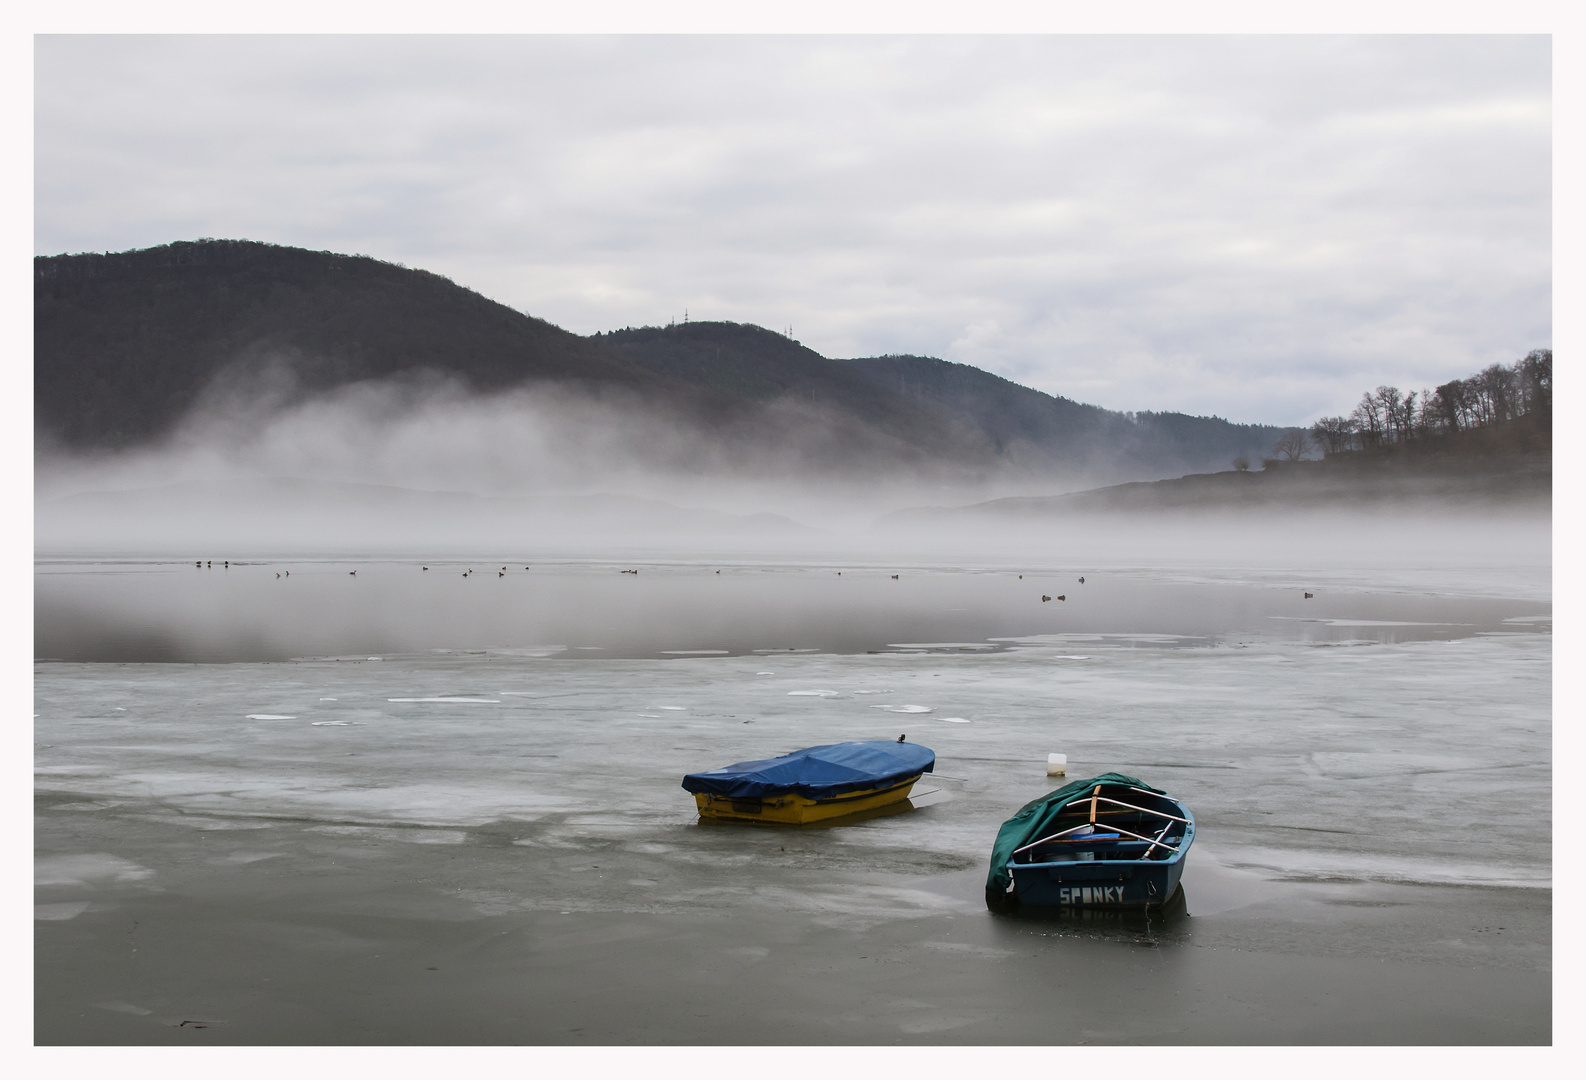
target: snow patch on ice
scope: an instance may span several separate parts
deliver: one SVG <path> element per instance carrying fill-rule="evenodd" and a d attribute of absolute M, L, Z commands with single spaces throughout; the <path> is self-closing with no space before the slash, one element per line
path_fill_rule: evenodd
<path fill-rule="evenodd" d="M 343 836 L 390 840 L 422 844 L 460 844 L 466 842 L 467 832 L 459 830 L 411 829 L 371 826 L 323 825 L 309 827 L 304 831 Z"/>
<path fill-rule="evenodd" d="M 152 876 L 153 871 L 126 859 L 103 853 L 39 857 L 35 862 L 35 886 L 88 885 L 138 881 Z"/>
<path fill-rule="evenodd" d="M 89 901 L 35 904 L 35 921 L 65 921 L 74 918 L 88 908 Z"/>
<path fill-rule="evenodd" d="M 499 699 L 491 699 L 476 697 L 448 696 L 438 696 L 434 697 L 419 697 L 389 698 L 387 702 L 400 703 L 500 703 Z"/>
<path fill-rule="evenodd" d="M 998 647 L 996 643 L 986 642 L 967 643 L 963 642 L 938 642 L 934 643 L 888 643 L 888 648 L 924 650 L 994 650 Z"/>

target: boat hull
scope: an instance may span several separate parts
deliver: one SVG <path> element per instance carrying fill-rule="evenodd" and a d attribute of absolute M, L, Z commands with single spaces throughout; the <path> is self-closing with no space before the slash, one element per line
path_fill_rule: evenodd
<path fill-rule="evenodd" d="M 1010 897 L 1019 907 L 1050 908 L 1139 908 L 1166 903 L 1179 886 L 1185 860 L 1180 856 L 1168 862 L 1124 861 L 1101 860 L 1088 862 L 1012 863 L 1008 867 L 1013 883 Z"/>
<path fill-rule="evenodd" d="M 860 790 L 822 799 L 813 799 L 791 792 L 746 798 L 738 798 L 708 793 L 695 793 L 700 818 L 766 824 L 799 825 L 822 822 L 878 809 L 905 800 L 921 775 L 917 774 L 898 783 L 886 787 Z"/>
<path fill-rule="evenodd" d="M 1135 910 L 1165 906 L 1179 890 L 1184 865 L 1195 835 L 1194 816 L 1182 802 L 1131 777 L 1111 773 L 1067 786 L 1028 805 L 1005 825 L 994 851 L 994 870 L 987 883 L 986 902 L 991 911 L 1071 911 L 1079 909 Z"/>

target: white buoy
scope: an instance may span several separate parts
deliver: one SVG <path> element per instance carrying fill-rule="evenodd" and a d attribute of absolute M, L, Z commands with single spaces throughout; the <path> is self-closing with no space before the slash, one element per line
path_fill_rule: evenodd
<path fill-rule="evenodd" d="M 1049 753 L 1047 759 L 1047 776 L 1059 776 L 1066 775 L 1067 758 L 1065 754 L 1055 753 Z"/>

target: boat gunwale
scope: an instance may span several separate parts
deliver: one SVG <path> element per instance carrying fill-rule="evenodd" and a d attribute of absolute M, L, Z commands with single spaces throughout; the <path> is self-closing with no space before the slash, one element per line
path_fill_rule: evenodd
<path fill-rule="evenodd" d="M 1157 847 L 1165 847 L 1172 853 L 1161 859 L 1145 858 L 1135 855 L 1128 858 L 1101 858 L 1102 851 L 1094 852 L 1098 857 L 1084 861 L 1068 860 L 1017 861 L 1018 854 L 1048 842 L 1064 843 L 1055 838 L 1070 830 L 1063 830 L 1038 839 L 1012 853 L 1006 865 L 1011 879 L 1016 870 L 1062 867 L 1068 870 L 1077 866 L 1125 866 L 1136 867 L 1155 866 L 1166 867 L 1180 861 L 1186 856 L 1196 831 L 1194 815 L 1182 801 L 1166 793 L 1148 792 L 1138 788 L 1129 788 L 1169 803 L 1185 815 L 1181 820 L 1185 827 L 1176 846 L 1145 840 L 1123 841 L 1129 843 L 1146 843 L 1148 852 L 1154 852 Z M 1081 806 L 1091 801 L 1091 794 L 1080 794 L 1057 809 L 1053 821 L 1070 807 Z M 1132 807 L 1136 811 L 1153 812 L 1140 807 Z M 1100 822 L 1081 822 L 1101 826 Z"/>
<path fill-rule="evenodd" d="M 821 798 L 812 798 L 794 791 L 790 785 L 786 790 L 751 796 L 733 796 L 707 792 L 695 793 L 696 797 L 703 796 L 712 801 L 721 800 L 732 802 L 759 802 L 763 804 L 772 800 L 801 799 L 811 806 L 823 806 L 875 797 L 918 782 L 924 775 L 924 771 L 882 788 L 864 789 Z"/>

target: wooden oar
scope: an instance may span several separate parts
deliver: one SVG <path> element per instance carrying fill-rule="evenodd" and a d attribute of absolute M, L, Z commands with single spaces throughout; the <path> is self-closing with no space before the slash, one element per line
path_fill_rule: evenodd
<path fill-rule="evenodd" d="M 1157 841 L 1161 840 L 1171 826 L 1171 823 L 1163 826 L 1156 839 Z M 1153 850 L 1149 845 L 1146 850 L 1142 853 L 1141 860 L 1148 860 Z"/>

